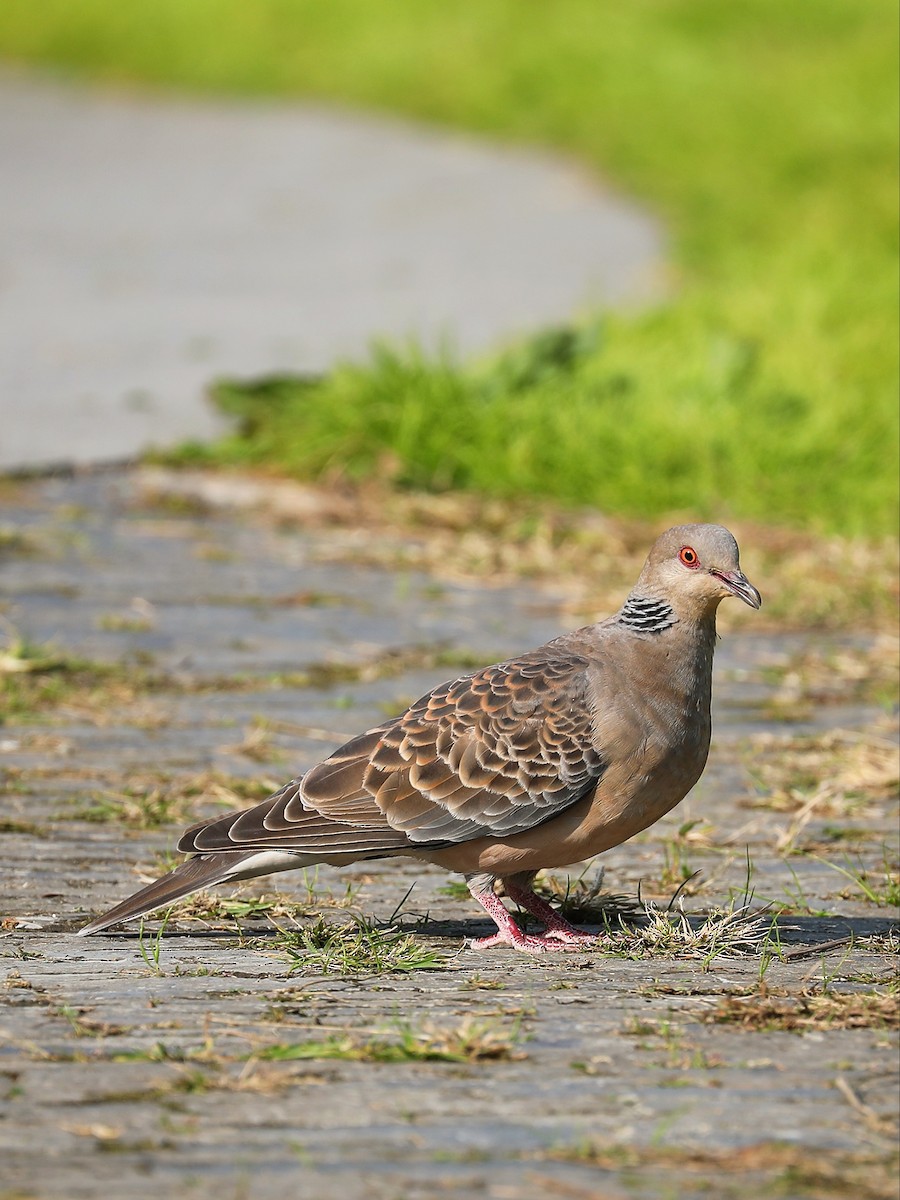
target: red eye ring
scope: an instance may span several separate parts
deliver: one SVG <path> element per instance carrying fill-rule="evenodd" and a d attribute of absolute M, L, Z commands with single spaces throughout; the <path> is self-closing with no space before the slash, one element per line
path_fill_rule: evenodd
<path fill-rule="evenodd" d="M 682 564 L 690 568 L 697 568 L 699 565 L 699 558 L 695 550 L 689 546 L 684 546 L 679 553 L 679 558 Z"/>

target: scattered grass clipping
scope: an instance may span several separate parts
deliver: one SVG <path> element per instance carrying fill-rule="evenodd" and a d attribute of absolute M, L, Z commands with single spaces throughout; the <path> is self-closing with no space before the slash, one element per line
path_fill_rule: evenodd
<path fill-rule="evenodd" d="M 822 735 L 789 739 L 767 734 L 753 739 L 748 749 L 747 761 L 759 788 L 759 794 L 751 800 L 752 806 L 781 812 L 815 814 L 821 816 L 875 816 L 883 813 L 888 803 L 896 801 L 900 776 L 900 758 L 896 742 L 873 731 L 835 730 Z"/>
<path fill-rule="evenodd" d="M 805 993 L 794 996 L 781 997 L 773 995 L 727 996 L 720 999 L 715 1009 L 697 1014 L 704 1023 L 736 1025 L 748 1030 L 783 1030 L 802 1033 L 811 1030 L 852 1029 L 900 1029 L 900 995 L 896 992 L 864 992 L 844 993 L 829 991 L 823 994 Z"/>
<path fill-rule="evenodd" d="M 616 1174 L 627 1171 L 633 1187 L 648 1195 L 688 1193 L 718 1197 L 808 1197 L 812 1200 L 853 1196 L 854 1200 L 895 1200 L 898 1157 L 895 1151 L 887 1153 L 872 1150 L 812 1152 L 804 1148 L 770 1140 L 731 1149 L 723 1149 L 670 1145 L 610 1145 L 591 1140 L 570 1146 L 560 1146 L 536 1153 L 534 1158 L 573 1162 Z"/>
<path fill-rule="evenodd" d="M 734 902 L 723 908 L 716 908 L 702 918 L 689 916 L 682 907 L 680 887 L 664 909 L 650 901 L 602 891 L 603 873 L 602 867 L 591 881 L 584 876 L 574 880 L 562 880 L 549 874 L 539 877 L 535 890 L 546 899 L 559 902 L 561 914 L 575 924 L 600 925 L 602 941 L 597 947 L 601 953 L 624 958 L 684 957 L 708 960 L 721 956 L 738 956 L 758 953 L 764 946 L 771 930 L 771 916 L 767 908 L 753 907 L 749 895 L 740 903 Z"/>
<path fill-rule="evenodd" d="M 519 1024 L 502 1024 L 494 1020 L 467 1017 L 455 1026 L 443 1027 L 430 1023 L 414 1026 L 409 1023 L 402 1023 L 366 1038 L 353 1034 L 341 1034 L 325 1040 L 277 1044 L 256 1052 L 254 1057 L 267 1061 L 334 1059 L 349 1061 L 395 1063 L 419 1061 L 466 1063 L 526 1058 L 520 1047 L 521 1033 Z"/>
<path fill-rule="evenodd" d="M 291 972 L 318 972 L 358 975 L 405 973 L 421 970 L 440 970 L 446 966 L 446 959 L 422 943 L 421 939 L 390 925 L 381 927 L 356 914 L 349 922 L 338 924 L 320 917 L 313 925 L 291 929 L 279 927 L 276 939 L 265 943 L 265 949 L 275 949 L 287 956 Z"/>

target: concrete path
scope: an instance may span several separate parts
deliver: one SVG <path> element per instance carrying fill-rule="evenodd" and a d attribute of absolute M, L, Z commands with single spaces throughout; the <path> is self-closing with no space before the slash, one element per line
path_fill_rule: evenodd
<path fill-rule="evenodd" d="M 645 300 L 660 283 L 661 237 L 652 220 L 559 159 L 384 120 L 304 106 L 188 101 L 96 91 L 5 73 L 0 85 L 0 469 L 127 458 L 148 446 L 213 435 L 218 423 L 203 401 L 204 388 L 215 376 L 322 370 L 342 356 L 361 357 L 374 337 L 416 338 L 433 347 L 444 338 L 464 352 L 479 350 L 531 328 L 569 319 L 578 308 Z"/>
<path fill-rule="evenodd" d="M 563 626 L 544 592 L 456 584 L 336 558 L 333 529 L 283 528 L 261 516 L 181 513 L 143 501 L 129 472 L 6 484 L 0 502 L 7 621 L 33 643 L 56 642 L 45 671 L 6 675 L 7 723 L 0 727 L 3 866 L 0 936 L 0 1195 L 11 1200 L 122 1198 L 428 1200 L 446 1193 L 497 1200 L 614 1200 L 896 1197 L 896 1004 L 887 992 L 896 962 L 895 910 L 871 902 L 824 859 L 861 869 L 875 886 L 896 844 L 896 807 L 871 773 L 848 786 L 818 767 L 832 789 L 808 808 L 810 748 L 884 746 L 884 712 L 854 697 L 860 676 L 848 674 L 846 696 L 797 705 L 792 727 L 770 716 L 777 679 L 800 649 L 837 650 L 820 636 L 729 635 L 717 651 L 713 754 L 703 781 L 683 805 L 643 835 L 603 856 L 612 891 L 666 900 L 686 872 L 703 869 L 685 905 L 695 924 L 744 889 L 749 858 L 764 932 L 778 913 L 769 944 L 681 950 L 626 944 L 616 922 L 600 948 L 536 961 L 507 950 L 466 950 L 463 936 L 488 933 L 487 921 L 443 871 L 397 860 L 262 880 L 281 908 L 233 914 L 209 900 L 178 908 L 160 943 L 131 929 L 75 941 L 77 925 L 137 886 L 137 872 L 155 872 L 185 823 L 256 798 L 448 676 L 539 642 Z M 439 970 L 395 974 L 288 956 L 277 931 L 348 924 L 347 900 L 369 919 L 389 921 L 398 908 L 417 945 L 440 955 Z"/>

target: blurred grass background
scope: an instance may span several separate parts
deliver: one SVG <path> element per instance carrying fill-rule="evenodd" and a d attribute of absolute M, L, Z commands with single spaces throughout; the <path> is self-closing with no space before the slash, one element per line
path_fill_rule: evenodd
<path fill-rule="evenodd" d="M 720 0 L 460 0 L 449 6 L 406 0 L 131 0 L 4 0 L 0 10 L 0 56 L 61 66 L 96 79 L 226 93 L 310 96 L 393 112 L 567 152 L 654 207 L 671 231 L 673 264 L 670 300 L 636 316 L 605 315 L 535 337 L 489 362 L 466 364 L 424 358 L 414 351 L 378 350 L 369 364 L 340 367 L 318 384 L 286 380 L 218 387 L 219 402 L 241 417 L 238 433 L 216 446 L 185 451 L 185 458 L 273 467 L 308 478 L 388 476 L 397 484 L 425 488 L 464 488 L 499 496 L 540 496 L 642 517 L 673 512 L 724 519 L 743 517 L 825 531 L 876 536 L 898 529 L 898 7 L 895 0 L 724 3 Z"/>

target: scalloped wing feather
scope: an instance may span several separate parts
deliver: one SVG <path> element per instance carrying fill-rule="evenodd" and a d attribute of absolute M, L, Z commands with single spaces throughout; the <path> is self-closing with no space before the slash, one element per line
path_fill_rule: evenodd
<path fill-rule="evenodd" d="M 179 850 L 194 852 L 255 847 L 276 847 L 312 853 L 389 853 L 409 848 L 452 844 L 484 836 L 511 836 L 547 820 L 595 789 L 606 765 L 593 740 L 588 658 L 560 652 L 547 657 L 546 650 L 447 682 L 421 698 L 399 717 L 351 740 L 299 781 L 292 781 L 263 804 L 190 829 L 179 842 Z"/>

